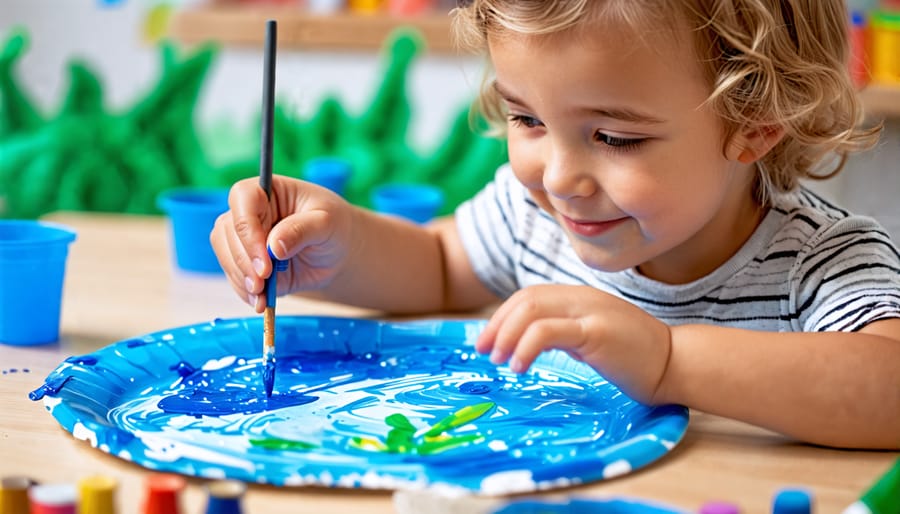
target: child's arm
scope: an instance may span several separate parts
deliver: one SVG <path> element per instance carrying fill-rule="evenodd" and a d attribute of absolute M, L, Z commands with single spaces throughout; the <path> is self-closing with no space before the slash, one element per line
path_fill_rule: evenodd
<path fill-rule="evenodd" d="M 218 219 L 209 239 L 234 290 L 260 313 L 265 307 L 265 298 L 262 294 L 264 280 L 272 271 L 267 244 L 278 259 L 290 259 L 289 268 L 278 281 L 278 295 L 311 290 L 330 300 L 397 313 L 416 313 L 479 308 L 497 300 L 477 279 L 462 248 L 452 220 L 439 221 L 427 228 L 408 222 L 379 215 L 351 205 L 330 191 L 298 180 L 276 175 L 273 179 L 271 202 L 253 179 L 240 181 L 232 187 L 229 197 L 230 210 Z"/>
<path fill-rule="evenodd" d="M 475 345 L 497 363 L 508 362 L 513 371 L 524 371 L 541 352 L 555 347 L 590 365 L 631 397 L 649 404 L 678 403 L 707 412 L 756 424 L 812 443 L 842 447 L 900 449 L 900 319 L 873 322 L 860 333 L 770 333 L 702 325 L 668 326 L 627 301 L 586 286 L 545 285 L 526 288 L 516 293 L 497 310 Z"/>
<path fill-rule="evenodd" d="M 400 314 L 430 313 L 479 309 L 499 301 L 476 276 L 459 239 L 455 223 L 452 218 L 439 219 L 425 227 L 395 218 L 382 216 L 367 210 L 353 207 L 351 250 L 332 281 L 315 296 L 333 301 Z"/>
<path fill-rule="evenodd" d="M 858 333 L 828 332 L 804 333 L 769 333 L 701 325 L 687 325 L 672 328 L 672 353 L 656 401 L 682 403 L 700 410 L 746 421 L 813 443 L 839 447 L 900 449 L 900 318 L 872 322 Z"/>

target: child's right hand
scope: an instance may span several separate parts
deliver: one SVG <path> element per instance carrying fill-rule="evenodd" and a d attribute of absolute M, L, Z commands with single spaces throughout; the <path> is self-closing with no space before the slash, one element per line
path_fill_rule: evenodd
<path fill-rule="evenodd" d="M 277 294 L 282 295 L 303 290 L 324 288 L 342 268 L 350 252 L 352 221 L 355 208 L 339 196 L 324 188 L 296 179 L 275 175 L 272 182 L 272 192 L 270 201 L 255 178 L 238 181 L 231 189 L 229 196 L 229 211 L 218 217 L 209 240 L 231 285 L 241 298 L 261 313 L 265 308 L 264 281 L 272 272 L 272 264 L 267 251 L 267 245 L 279 260 L 290 260 L 288 270 L 279 274 Z"/>

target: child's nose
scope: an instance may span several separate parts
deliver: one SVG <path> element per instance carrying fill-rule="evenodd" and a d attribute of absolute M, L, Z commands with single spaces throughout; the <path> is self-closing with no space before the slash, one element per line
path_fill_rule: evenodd
<path fill-rule="evenodd" d="M 543 178 L 543 185 L 548 194 L 560 198 L 586 197 L 596 193 L 598 186 L 595 178 L 589 171 L 589 160 L 578 150 L 562 146 L 558 146 L 550 150 L 545 161 L 545 166 Z"/>

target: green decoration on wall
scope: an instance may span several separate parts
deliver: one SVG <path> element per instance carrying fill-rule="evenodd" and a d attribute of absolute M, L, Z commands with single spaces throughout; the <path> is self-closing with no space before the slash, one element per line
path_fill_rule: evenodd
<path fill-rule="evenodd" d="M 212 47 L 203 47 L 185 59 L 179 59 L 175 48 L 167 44 L 160 47 L 163 63 L 161 80 L 134 107 L 122 113 L 110 112 L 103 104 L 103 84 L 85 62 L 73 61 L 69 66 L 69 86 L 58 113 L 44 121 L 22 92 L 14 73 L 14 64 L 26 42 L 24 34 L 16 32 L 6 44 L 0 74 L 0 95 L 4 100 L 0 114 L 5 135 L 0 142 L 0 213 L 2 217 L 33 218 L 54 210 L 79 210 L 136 213 L 157 213 L 156 196 L 165 189 L 186 184 L 202 184 L 214 181 L 193 126 L 193 111 L 206 74 L 216 50 Z"/>
<path fill-rule="evenodd" d="M 0 54 L 0 218 L 34 218 L 55 210 L 77 210 L 157 214 L 156 196 L 166 189 L 182 186 L 227 187 L 238 180 L 258 175 L 259 130 L 240 135 L 241 139 L 215 137 L 217 132 L 200 133 L 193 118 L 206 78 L 218 50 L 214 45 L 202 46 L 185 57 L 169 41 L 159 44 L 160 73 L 157 82 L 129 108 L 115 113 L 104 105 L 103 84 L 87 63 L 74 60 L 68 65 L 69 87 L 55 116 L 44 116 L 21 87 L 14 69 L 28 45 L 25 32 L 17 29 L 7 39 Z M 437 148 L 423 154 L 410 148 L 408 141 L 412 109 L 408 100 L 407 75 L 423 45 L 417 33 L 400 29 L 386 43 L 382 78 L 366 110 L 358 115 L 349 114 L 337 97 L 326 97 L 308 119 L 303 119 L 281 101 L 277 102 L 274 120 L 274 172 L 301 178 L 305 163 L 314 158 L 328 155 L 348 160 L 353 172 L 343 195 L 352 203 L 369 207 L 371 190 L 387 182 L 429 183 L 443 188 L 446 201 L 440 214 L 447 214 L 491 179 L 496 168 L 506 160 L 506 142 L 474 132 L 464 105 Z M 213 154 L 227 157 L 213 162 Z"/>

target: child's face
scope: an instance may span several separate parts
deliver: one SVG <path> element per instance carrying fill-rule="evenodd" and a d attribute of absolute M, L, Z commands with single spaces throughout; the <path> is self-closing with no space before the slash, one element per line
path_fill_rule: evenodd
<path fill-rule="evenodd" d="M 694 280 L 714 270 L 736 251 L 758 224 L 759 212 L 751 194 L 752 168 L 723 153 L 723 123 L 702 104 L 711 92 L 686 34 L 681 43 L 645 34 L 651 48 L 643 45 L 634 33 L 599 24 L 588 30 L 545 37 L 514 35 L 508 38 L 490 38 L 489 45 L 499 90 L 507 105 L 509 116 L 509 157 L 517 178 L 529 189 L 535 201 L 561 224 L 580 258 L 594 269 L 614 271 L 637 266 L 642 273 L 660 281 L 678 284 Z"/>

